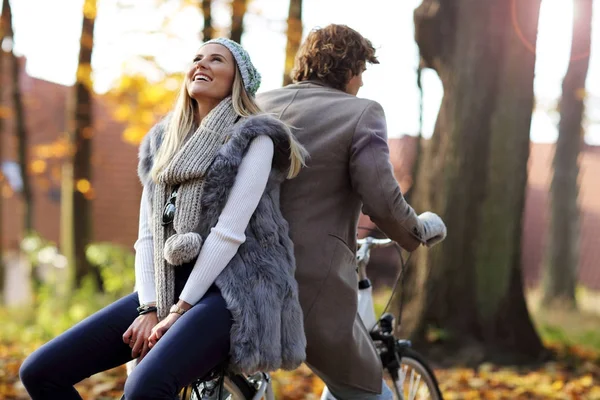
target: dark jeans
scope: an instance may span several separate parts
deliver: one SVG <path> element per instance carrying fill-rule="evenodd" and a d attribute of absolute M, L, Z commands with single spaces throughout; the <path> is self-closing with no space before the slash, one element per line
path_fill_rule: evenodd
<path fill-rule="evenodd" d="M 72 385 L 94 374 L 123 364 L 131 360 L 131 348 L 121 340 L 124 333 L 138 315 L 136 309 L 139 305 L 137 293 L 133 293 L 99 311 L 39 348 L 26 359 L 20 369 L 20 377 L 32 399 L 82 399 Z M 125 383 L 125 399 L 174 399 L 182 387 L 203 376 L 226 359 L 229 352 L 232 318 L 218 289 L 214 284 L 202 299 L 175 323 L 136 367 Z M 188 264 L 177 268 L 176 281 L 176 298 L 181 291 L 194 265 Z"/>

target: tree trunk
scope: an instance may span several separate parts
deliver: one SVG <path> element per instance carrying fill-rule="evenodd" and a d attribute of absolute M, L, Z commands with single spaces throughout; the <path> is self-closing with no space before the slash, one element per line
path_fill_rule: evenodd
<path fill-rule="evenodd" d="M 286 54 L 284 70 L 283 85 L 285 86 L 293 82 L 290 75 L 294 65 L 295 57 L 300 45 L 303 30 L 302 23 L 302 0 L 290 0 L 288 17 L 287 22 L 287 35 Z"/>
<path fill-rule="evenodd" d="M 540 0 L 520 1 L 492 0 L 484 2 L 476 0 L 424 0 L 415 11 L 415 35 L 425 66 L 436 69 L 444 88 L 444 95 L 431 142 L 425 147 L 421 162 L 416 200 L 419 209 L 429 209 L 440 214 L 448 228 L 448 238 L 432 250 L 422 252 L 417 269 L 421 271 L 417 280 L 424 287 L 411 306 L 413 319 L 408 327 L 417 342 L 438 333 L 437 346 L 426 346 L 461 355 L 455 361 L 480 362 L 486 359 L 501 362 L 525 362 L 540 358 L 544 349 L 527 312 L 521 278 L 520 247 L 529 150 L 529 130 L 533 105 L 533 86 L 535 47 Z"/>
<path fill-rule="evenodd" d="M 0 305 L 4 302 L 4 295 L 6 272 L 3 255 L 4 251 L 3 220 L 2 216 L 3 206 L 3 197 L 0 192 Z M 4 76 L 4 69 L 5 51 L 0 47 L 0 109 L 5 108 L 4 103 L 5 95 L 4 90 L 6 80 Z M 5 36 L 6 8 L 4 3 L 9 0 L 3 0 L 2 13 L 0 16 L 0 45 L 2 44 Z M 3 159 L 3 145 L 4 141 L 2 139 L 4 136 L 4 121 L 6 117 L 4 110 L 0 110 L 0 160 Z M 0 191 L 5 182 L 5 178 L 0 168 Z"/>
<path fill-rule="evenodd" d="M 211 40 L 213 38 L 214 30 L 212 26 L 211 0 L 202 0 L 201 4 L 204 21 L 203 34 L 202 38 L 204 42 Z"/>
<path fill-rule="evenodd" d="M 92 155 L 92 143 L 93 133 L 91 62 L 94 38 L 94 28 L 96 16 L 96 0 L 85 0 L 83 11 L 83 21 L 77 72 L 77 78 L 74 88 L 74 92 L 68 108 L 68 120 L 70 124 L 67 134 L 72 151 L 72 158 L 66 161 L 63 170 L 61 240 L 64 252 L 73 267 L 73 286 L 77 288 L 81 287 L 83 278 L 88 275 L 93 275 L 99 288 L 102 289 L 102 282 L 98 271 L 88 262 L 85 252 L 92 239 L 92 200 L 93 196 L 91 159 Z"/>
<path fill-rule="evenodd" d="M 579 261 L 579 230 L 578 185 L 577 181 L 579 171 L 578 158 L 583 138 L 582 120 L 584 115 L 585 83 L 588 71 L 591 40 L 592 0 L 577 0 L 574 4 L 573 32 L 570 63 L 562 84 L 562 97 L 560 103 L 560 112 L 559 133 L 553 162 L 554 172 L 551 188 L 549 241 L 547 246 L 546 265 L 543 282 L 543 305 L 547 307 L 558 306 L 569 308 L 576 308 L 575 290 L 577 282 L 577 272 Z"/>
<path fill-rule="evenodd" d="M 17 150 L 20 173 L 22 181 L 22 188 L 21 195 L 23 202 L 23 233 L 26 235 L 31 233 L 33 229 L 33 201 L 27 165 L 28 165 L 28 157 L 27 136 L 23 103 L 20 88 L 20 62 L 11 47 L 9 56 L 10 64 L 11 87 L 12 103 L 14 112 L 15 128 L 15 133 L 17 137 Z M 14 31 L 12 23 L 12 12 L 10 4 L 8 0 L 3 0 L 3 16 L 5 24 L 5 29 L 4 36 L 14 42 Z"/>
<path fill-rule="evenodd" d="M 243 20 L 247 10 L 247 0 L 232 0 L 232 11 L 231 28 L 230 39 L 238 43 L 241 43 L 241 39 L 243 32 Z"/>
<path fill-rule="evenodd" d="M 28 170 L 28 137 L 26 129 L 23 103 L 20 88 L 20 64 L 18 58 L 12 53 L 10 58 L 11 62 L 12 82 L 12 96 L 13 100 L 17 140 L 18 162 L 23 185 L 21 194 L 23 202 L 23 232 L 25 235 L 30 234 L 33 230 L 33 216 L 34 204 Z"/>

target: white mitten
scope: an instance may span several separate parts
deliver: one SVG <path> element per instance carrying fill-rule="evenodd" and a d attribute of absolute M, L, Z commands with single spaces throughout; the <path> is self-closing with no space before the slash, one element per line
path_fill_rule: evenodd
<path fill-rule="evenodd" d="M 428 247 L 430 247 L 444 240 L 446 236 L 447 232 L 446 227 L 444 223 L 440 217 L 436 214 L 431 212 L 424 212 L 418 216 L 419 220 L 422 222 L 424 229 L 423 239 Z"/>

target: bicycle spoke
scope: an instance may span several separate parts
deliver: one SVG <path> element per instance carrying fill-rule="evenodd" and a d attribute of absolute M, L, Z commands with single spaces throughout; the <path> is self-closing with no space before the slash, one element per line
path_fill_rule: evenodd
<path fill-rule="evenodd" d="M 420 387 L 421 375 L 419 374 L 416 375 L 414 369 L 411 374 L 411 381 L 412 381 L 414 376 L 416 381 L 413 386 L 411 382 L 411 385 L 413 389 L 413 390 L 409 396 L 411 400 L 415 399 Z"/>
<path fill-rule="evenodd" d="M 405 400 L 404 397 L 404 383 L 405 377 L 404 372 L 401 368 L 399 371 L 399 375 L 398 380 L 394 382 L 394 386 L 398 397 L 398 400 Z"/>
<path fill-rule="evenodd" d="M 411 366 L 403 364 L 398 372 L 398 378 L 394 384 L 396 391 L 396 393 L 400 400 L 424 400 L 437 398 L 432 393 L 420 371 L 416 370 Z"/>

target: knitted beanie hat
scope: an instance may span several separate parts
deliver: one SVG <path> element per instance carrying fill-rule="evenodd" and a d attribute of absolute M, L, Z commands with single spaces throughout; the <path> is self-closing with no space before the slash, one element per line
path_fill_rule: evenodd
<path fill-rule="evenodd" d="M 215 43 L 225 46 L 232 54 L 237 64 L 241 74 L 245 88 L 249 95 L 254 96 L 260 85 L 261 81 L 261 76 L 252 63 L 249 55 L 245 49 L 241 45 L 236 42 L 226 38 L 217 38 L 205 42 L 203 45 Z"/>

